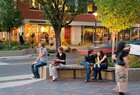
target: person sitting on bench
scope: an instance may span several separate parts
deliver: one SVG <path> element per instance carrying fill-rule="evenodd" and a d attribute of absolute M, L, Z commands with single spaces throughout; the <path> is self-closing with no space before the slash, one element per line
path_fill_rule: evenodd
<path fill-rule="evenodd" d="M 90 69 L 91 66 L 94 66 L 95 62 L 95 58 L 98 56 L 95 54 L 93 54 L 93 49 L 89 49 L 87 54 L 85 56 L 85 61 L 81 62 L 80 64 L 84 66 L 86 69 L 86 78 L 84 82 L 86 83 L 89 82 L 91 70 Z"/>
<path fill-rule="evenodd" d="M 44 48 L 44 43 L 42 42 L 40 42 L 38 46 L 39 50 L 39 54 L 35 61 L 31 63 L 33 64 L 31 66 L 32 72 L 34 75 L 33 79 L 34 78 L 40 78 L 39 71 L 38 73 L 38 68 L 43 66 L 47 65 L 48 57 L 48 53 L 45 47 Z"/>
<path fill-rule="evenodd" d="M 53 82 L 57 80 L 58 75 L 57 70 L 57 68 L 64 66 L 66 63 L 66 54 L 64 52 L 63 48 L 61 47 L 58 48 L 58 52 L 56 56 L 56 57 L 52 63 L 52 64 L 49 65 L 49 73 L 52 78 L 52 80 Z"/>
<path fill-rule="evenodd" d="M 103 69 L 107 69 L 108 68 L 107 57 L 103 52 L 104 51 L 100 50 L 98 51 L 97 52 L 97 62 L 95 63 L 93 69 L 94 67 L 94 77 L 92 77 L 93 80 L 97 78 L 97 74 L 99 74 L 99 75 L 98 79 L 101 80 L 102 80 L 101 70 Z"/>

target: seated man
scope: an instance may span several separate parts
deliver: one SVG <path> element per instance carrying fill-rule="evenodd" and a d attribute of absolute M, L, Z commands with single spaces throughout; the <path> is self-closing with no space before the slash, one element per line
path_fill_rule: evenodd
<path fill-rule="evenodd" d="M 45 47 L 44 46 L 43 42 L 40 42 L 38 46 L 39 50 L 39 54 L 35 61 L 33 62 L 31 66 L 32 70 L 32 72 L 34 75 L 33 79 L 34 78 L 40 78 L 39 71 L 38 73 L 38 68 L 42 66 L 47 65 L 48 55 L 48 53 Z"/>
<path fill-rule="evenodd" d="M 86 80 L 84 81 L 85 83 L 89 82 L 91 70 L 90 69 L 91 66 L 94 66 L 95 62 L 96 55 L 91 53 L 94 51 L 91 49 L 89 49 L 87 54 L 85 56 L 85 61 L 81 62 L 80 64 L 84 66 L 85 66 L 86 70 Z"/>

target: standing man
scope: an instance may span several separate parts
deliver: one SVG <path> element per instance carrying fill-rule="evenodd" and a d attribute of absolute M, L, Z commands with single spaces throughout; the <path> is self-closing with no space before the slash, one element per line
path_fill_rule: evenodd
<path fill-rule="evenodd" d="M 39 51 L 39 55 L 38 56 L 34 62 L 33 61 L 31 67 L 32 71 L 33 75 L 34 73 L 34 77 L 32 78 L 40 78 L 39 71 L 38 73 L 38 68 L 43 66 L 46 65 L 47 65 L 48 55 L 48 53 L 45 47 L 44 48 L 44 43 L 42 42 L 40 42 L 38 46 Z"/>

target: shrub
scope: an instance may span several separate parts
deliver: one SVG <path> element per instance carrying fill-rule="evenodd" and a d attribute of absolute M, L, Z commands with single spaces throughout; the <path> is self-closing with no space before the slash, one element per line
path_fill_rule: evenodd
<path fill-rule="evenodd" d="M 138 62 L 139 58 L 137 56 L 133 55 L 129 55 L 128 57 L 129 63 L 129 67 L 132 68 L 140 68 L 140 64 Z"/>
<path fill-rule="evenodd" d="M 71 52 L 76 52 L 77 50 L 78 49 L 75 48 L 71 49 Z"/>
<path fill-rule="evenodd" d="M 66 52 L 70 52 L 71 50 L 71 48 L 69 47 L 64 51 Z"/>
<path fill-rule="evenodd" d="M 11 42 L 11 47 L 9 49 L 8 42 L 9 41 L 5 41 L 3 46 L 0 46 L 0 50 L 5 51 L 16 50 L 20 50 L 29 48 L 31 46 L 29 44 L 19 45 L 20 44 L 14 41 Z"/>
<path fill-rule="evenodd" d="M 133 55 L 129 55 L 128 57 L 129 65 L 130 68 L 140 68 L 140 64 L 138 62 L 138 57 Z M 112 62 L 112 60 L 110 56 L 108 59 L 108 66 L 110 67 L 114 67 L 115 66 Z"/>
<path fill-rule="evenodd" d="M 114 67 L 115 66 L 113 62 L 112 64 L 112 58 L 110 56 L 107 61 L 108 61 L 108 66 L 110 67 Z"/>
<path fill-rule="evenodd" d="M 56 50 L 48 49 L 48 53 L 56 53 Z"/>

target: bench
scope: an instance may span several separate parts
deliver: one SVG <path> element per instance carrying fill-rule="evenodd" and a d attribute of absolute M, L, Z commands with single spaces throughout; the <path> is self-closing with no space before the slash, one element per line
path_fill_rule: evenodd
<path fill-rule="evenodd" d="M 73 79 L 80 78 L 85 78 L 86 74 L 86 70 L 84 66 L 80 65 L 66 65 L 63 67 L 61 67 L 56 70 L 58 70 L 58 74 L 60 78 L 63 77 L 67 77 L 65 76 L 69 77 L 72 77 Z M 103 75 L 102 73 L 102 75 L 104 79 L 107 79 L 108 77 L 108 73 L 111 73 L 109 80 L 113 80 L 115 83 L 115 72 L 114 68 L 109 67 L 108 69 L 102 70 Z M 48 79 L 49 77 L 49 67 L 48 66 L 44 66 L 40 68 L 39 69 L 40 77 L 44 79 Z"/>

